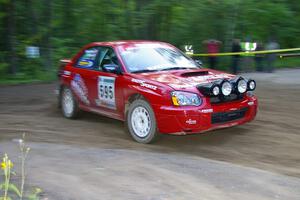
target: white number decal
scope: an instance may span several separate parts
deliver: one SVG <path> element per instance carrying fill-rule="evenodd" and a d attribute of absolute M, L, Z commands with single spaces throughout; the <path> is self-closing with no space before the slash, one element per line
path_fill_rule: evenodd
<path fill-rule="evenodd" d="M 112 109 L 116 109 L 115 98 L 115 78 L 113 77 L 99 76 L 98 81 L 98 98 L 96 101 L 97 105 L 107 107 Z"/>

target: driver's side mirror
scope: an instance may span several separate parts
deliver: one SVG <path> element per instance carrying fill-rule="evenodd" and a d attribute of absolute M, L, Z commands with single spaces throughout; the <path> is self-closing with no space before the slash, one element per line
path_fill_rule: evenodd
<path fill-rule="evenodd" d="M 119 75 L 123 74 L 122 73 L 121 67 L 115 64 L 104 64 L 103 67 L 104 71 L 117 74 Z"/>

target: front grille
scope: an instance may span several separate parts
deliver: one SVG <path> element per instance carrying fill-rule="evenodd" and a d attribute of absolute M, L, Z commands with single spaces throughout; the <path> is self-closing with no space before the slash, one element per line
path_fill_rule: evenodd
<path fill-rule="evenodd" d="M 215 104 L 227 102 L 242 100 L 244 97 L 244 95 L 242 94 L 231 94 L 228 96 L 222 96 L 210 97 L 210 102 L 211 104 Z"/>
<path fill-rule="evenodd" d="M 247 107 L 239 110 L 234 111 L 226 112 L 213 113 L 211 117 L 211 123 L 214 124 L 223 123 L 233 121 L 245 117 L 246 111 L 247 113 L 248 108 Z"/>

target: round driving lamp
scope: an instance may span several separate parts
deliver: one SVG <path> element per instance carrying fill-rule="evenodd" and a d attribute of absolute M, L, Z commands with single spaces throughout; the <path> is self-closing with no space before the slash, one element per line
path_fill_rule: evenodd
<path fill-rule="evenodd" d="M 221 91 L 224 96 L 229 96 L 231 94 L 232 90 L 232 86 L 230 82 L 228 81 L 223 81 L 223 83 L 221 85 Z"/>
<path fill-rule="evenodd" d="M 220 94 L 220 90 L 219 86 L 216 85 L 212 87 L 212 93 L 215 97 L 216 96 Z"/>
<path fill-rule="evenodd" d="M 256 82 L 253 80 L 249 80 L 248 83 L 248 89 L 251 91 L 255 90 L 256 86 Z"/>
<path fill-rule="evenodd" d="M 247 82 L 242 78 L 240 78 L 237 82 L 237 89 L 240 94 L 241 92 L 241 94 L 246 92 L 247 90 Z"/>

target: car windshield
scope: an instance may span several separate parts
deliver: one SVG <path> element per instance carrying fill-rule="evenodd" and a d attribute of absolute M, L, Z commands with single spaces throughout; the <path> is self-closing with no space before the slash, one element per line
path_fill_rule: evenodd
<path fill-rule="evenodd" d="M 139 73 L 146 72 L 167 70 L 186 69 L 198 69 L 200 66 L 190 58 L 185 55 L 177 49 L 170 47 L 166 45 L 154 44 L 143 44 L 139 45 L 136 45 L 124 48 L 125 47 L 119 47 L 120 53 L 122 58 L 125 63 L 127 70 L 132 73 Z"/>

